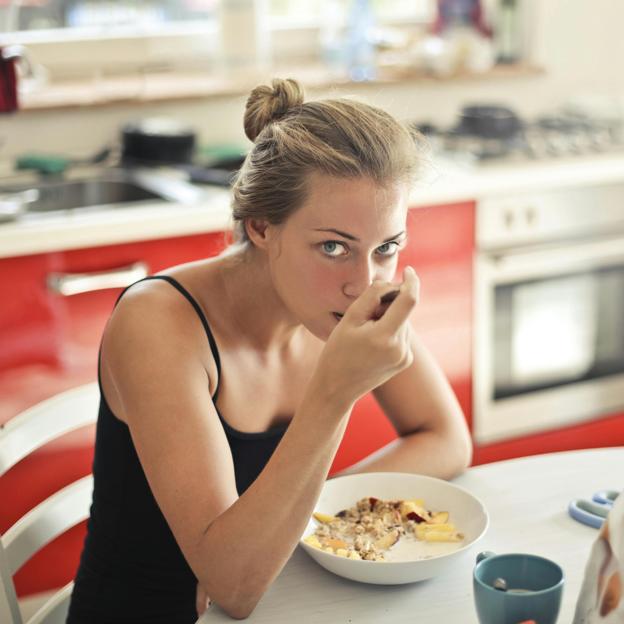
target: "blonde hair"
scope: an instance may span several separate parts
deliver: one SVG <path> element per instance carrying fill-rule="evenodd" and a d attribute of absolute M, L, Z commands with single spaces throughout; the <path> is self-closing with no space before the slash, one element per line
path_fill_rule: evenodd
<path fill-rule="evenodd" d="M 232 206 L 235 242 L 249 242 L 245 226 L 246 219 L 264 219 L 273 224 L 283 223 L 305 201 L 307 178 L 313 172 L 344 178 L 368 177 L 382 186 L 397 182 L 411 183 L 418 169 L 419 151 L 413 134 L 389 114 L 379 108 L 345 98 L 304 102 L 303 88 L 293 79 L 273 79 L 271 87 L 263 85 L 253 89 L 246 103 L 244 126 L 247 137 L 254 143 L 234 181 Z"/>

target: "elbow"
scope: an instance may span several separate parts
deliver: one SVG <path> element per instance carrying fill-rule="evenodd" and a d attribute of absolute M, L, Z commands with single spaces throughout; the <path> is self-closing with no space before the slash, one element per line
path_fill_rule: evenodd
<path fill-rule="evenodd" d="M 218 605 L 230 618 L 238 620 L 243 620 L 248 618 L 253 612 L 264 593 L 265 588 L 253 587 L 249 584 L 242 583 L 240 587 L 234 590 L 230 587 L 228 591 L 219 592 L 217 588 L 213 588 L 211 595 L 212 601 Z"/>
<path fill-rule="evenodd" d="M 448 479 L 452 479 L 457 477 L 464 473 L 471 465 L 473 457 L 473 446 L 471 436 L 466 426 L 458 429 L 454 428 L 441 434 L 442 444 L 446 450 L 445 454 L 447 458 L 445 465 L 443 478 Z"/>
<path fill-rule="evenodd" d="M 237 620 L 242 620 L 246 619 L 250 616 L 253 611 L 253 606 L 251 609 L 243 608 L 238 606 L 231 608 L 222 608 L 230 618 Z"/>
<path fill-rule="evenodd" d="M 254 610 L 259 600 L 228 601 L 219 602 L 215 601 L 218 606 L 231 618 L 237 620 L 243 620 L 248 618 Z"/>
<path fill-rule="evenodd" d="M 473 444 L 469 443 L 458 461 L 458 463 L 455 476 L 459 476 L 465 472 L 471 465 L 472 461 L 472 445 Z"/>
<path fill-rule="evenodd" d="M 473 446 L 471 437 L 467 429 L 465 429 L 455 442 L 454 446 L 456 450 L 456 463 L 453 477 L 457 477 L 466 471 L 471 466 L 473 457 Z"/>

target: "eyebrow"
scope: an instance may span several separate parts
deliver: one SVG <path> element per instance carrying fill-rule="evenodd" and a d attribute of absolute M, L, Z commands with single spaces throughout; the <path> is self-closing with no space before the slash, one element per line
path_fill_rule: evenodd
<path fill-rule="evenodd" d="M 352 235 L 342 231 L 332 228 L 314 228 L 314 231 L 325 232 L 331 232 L 350 240 L 357 242 L 360 242 L 360 239 Z M 383 241 L 383 243 L 389 242 L 394 240 L 405 234 L 404 230 L 397 234 L 388 238 Z"/>

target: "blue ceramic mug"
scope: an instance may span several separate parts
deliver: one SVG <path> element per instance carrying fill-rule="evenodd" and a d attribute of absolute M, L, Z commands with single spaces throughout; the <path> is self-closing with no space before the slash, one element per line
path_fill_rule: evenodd
<path fill-rule="evenodd" d="M 475 604 L 480 624 L 518 624 L 527 620 L 533 620 L 538 624 L 555 624 L 560 608 L 564 583 L 564 574 L 560 566 L 548 559 L 534 555 L 515 553 L 497 555 L 491 552 L 482 552 L 477 557 L 477 562 L 473 571 L 473 587 Z M 493 583 L 498 579 L 504 579 L 507 590 L 496 589 Z"/>

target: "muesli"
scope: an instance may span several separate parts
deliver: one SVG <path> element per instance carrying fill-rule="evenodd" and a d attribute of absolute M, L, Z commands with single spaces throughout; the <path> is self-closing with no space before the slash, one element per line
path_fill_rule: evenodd
<path fill-rule="evenodd" d="M 387 501 L 373 497 L 367 497 L 361 499 L 352 507 L 331 515 L 315 512 L 313 516 L 318 524 L 313 534 L 304 538 L 304 542 L 311 546 L 333 554 L 351 559 L 360 559 L 374 561 L 386 561 L 385 553 L 403 537 L 430 542 L 461 542 L 464 537 L 449 520 L 449 513 L 445 511 L 430 511 L 422 499 L 400 500 Z"/>

